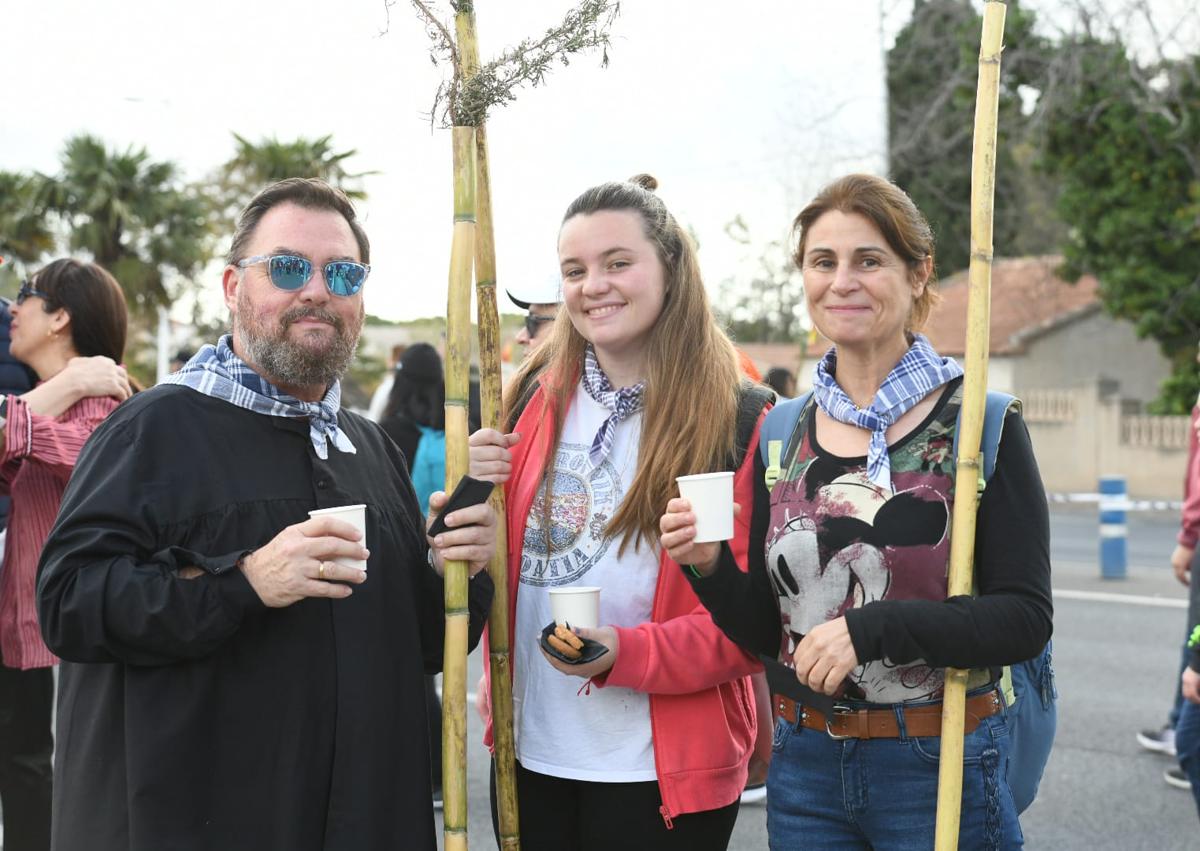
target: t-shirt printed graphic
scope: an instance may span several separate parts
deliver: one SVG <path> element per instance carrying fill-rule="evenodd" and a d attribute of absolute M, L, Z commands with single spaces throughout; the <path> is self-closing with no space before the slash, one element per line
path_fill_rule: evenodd
<path fill-rule="evenodd" d="M 518 758 L 526 769 L 551 776 L 598 782 L 648 782 L 656 779 L 648 694 L 623 687 L 583 688 L 583 679 L 561 673 L 547 662 L 536 642 L 541 629 L 553 620 L 550 591 L 565 586 L 599 586 L 599 624 L 633 628 L 650 619 L 659 570 L 659 553 L 653 544 L 630 545 L 619 555 L 620 539 L 607 537 L 604 532 L 632 485 L 636 472 L 642 417 L 638 413 L 616 424 L 610 454 L 594 468 L 588 454 L 595 434 L 610 413 L 580 386 L 570 402 L 551 473 L 553 477 L 548 516 L 544 483 L 526 519 L 516 609 L 513 672 L 514 731 Z"/>
<path fill-rule="evenodd" d="M 960 388 L 923 428 L 889 447 L 894 492 L 889 493 L 868 480 L 865 459 L 843 459 L 825 453 L 811 437 L 813 405 L 805 411 L 793 440 L 797 453 L 771 492 L 771 518 L 765 545 L 768 571 L 779 597 L 784 625 L 794 643 L 815 627 L 875 601 L 912 599 L 939 600 L 946 596 L 954 465 L 951 449 L 961 397 Z M 918 660 L 900 666 L 885 658 L 858 666 L 847 676 L 845 697 L 879 703 L 931 700 L 941 696 L 945 673 Z"/>
<path fill-rule="evenodd" d="M 579 581 L 595 563 L 604 557 L 613 542 L 603 533 L 626 492 L 619 474 L 608 458 L 598 467 L 592 468 L 588 455 L 590 445 L 561 442 L 556 455 L 552 486 L 552 504 L 548 518 L 550 535 L 546 534 L 546 484 L 542 485 L 527 518 L 521 565 L 521 584 L 549 587 L 562 586 Z"/>

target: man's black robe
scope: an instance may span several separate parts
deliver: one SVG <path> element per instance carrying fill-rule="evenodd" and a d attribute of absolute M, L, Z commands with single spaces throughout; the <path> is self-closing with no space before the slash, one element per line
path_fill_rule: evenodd
<path fill-rule="evenodd" d="M 272 851 L 364 851 L 435 847 L 422 675 L 442 669 L 443 583 L 428 565 L 423 523 L 404 463 L 394 445 L 375 424 L 344 410 L 338 419 L 358 454 L 330 450 L 324 462 L 312 450 L 307 421 L 256 414 L 181 386 L 160 386 L 131 398 L 97 430 L 79 459 L 39 566 L 38 603 L 44 638 L 63 663 L 57 721 L 53 830 L 55 851 Z M 235 565 L 242 553 L 264 545 L 287 526 L 305 521 L 311 509 L 367 503 L 368 577 L 347 599 L 308 598 L 285 608 L 267 609 Z M 471 647 L 478 641 L 492 592 L 490 578 L 481 574 L 470 587 Z M 190 565 L 204 569 L 199 578 L 183 580 L 177 570 Z"/>

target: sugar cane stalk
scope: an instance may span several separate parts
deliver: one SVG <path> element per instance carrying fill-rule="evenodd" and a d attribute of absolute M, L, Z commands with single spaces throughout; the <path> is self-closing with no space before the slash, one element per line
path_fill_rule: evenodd
<path fill-rule="evenodd" d="M 520 848 L 518 807 L 515 772 L 511 667 L 509 640 L 509 607 L 505 505 L 503 489 L 493 490 L 491 501 L 497 516 L 497 546 L 488 568 L 495 588 L 489 619 L 488 636 L 490 675 L 490 692 L 496 779 L 499 836 L 501 851 L 516 851 Z M 475 279 L 479 342 L 481 411 L 483 427 L 499 429 L 502 403 L 499 321 L 496 292 L 496 267 L 488 153 L 485 124 L 480 123 L 476 132 L 477 176 L 477 225 L 475 247 Z M 473 4 L 460 4 L 455 26 L 465 84 L 479 71 L 478 41 Z"/>
<path fill-rule="evenodd" d="M 468 469 L 468 391 L 470 354 L 470 306 L 476 221 L 476 144 L 474 127 L 453 127 L 454 223 L 449 280 L 447 316 L 445 433 L 446 437 L 446 492 L 451 492 Z M 467 851 L 466 704 L 469 612 L 468 607 L 468 565 L 461 561 L 447 561 L 445 567 L 445 638 L 443 672 L 443 733 L 442 738 L 444 843 L 447 851 Z"/>
<path fill-rule="evenodd" d="M 980 452 L 986 396 L 990 321 L 990 296 L 993 242 L 993 219 L 1000 68 L 1006 5 L 998 0 L 985 0 L 979 66 L 972 163 L 971 243 L 964 386 L 957 459 L 948 586 L 949 597 L 972 593 Z M 966 685 L 969 671 L 947 668 L 944 687 L 935 844 L 936 851 L 954 851 L 958 846 L 961 815 Z"/>
<path fill-rule="evenodd" d="M 511 656 L 509 642 L 509 610 L 506 509 L 503 489 L 496 488 L 492 496 L 492 504 L 497 516 L 497 546 L 489 568 L 495 589 L 489 619 L 490 696 L 495 756 L 500 847 L 504 851 L 517 851 L 520 847 L 513 716 Z M 479 130 L 478 164 L 479 172 L 481 238 L 476 253 L 477 273 L 476 294 L 479 334 L 482 424 L 501 431 L 502 389 L 500 367 L 500 329 L 497 303 L 494 247 L 485 130 L 482 126 Z"/>
<path fill-rule="evenodd" d="M 565 15 L 561 23 L 538 38 L 527 39 L 484 66 L 479 65 L 472 0 L 451 0 L 456 14 L 454 33 L 436 17 L 431 0 L 410 0 L 433 42 L 433 59 L 449 64 L 453 77 L 438 87 L 430 120 L 440 117 L 454 132 L 455 220 L 448 304 L 446 385 L 447 491 L 451 490 L 468 468 L 467 441 L 467 396 L 470 344 L 470 293 L 475 246 L 477 172 L 480 168 L 486 230 L 479 251 L 481 393 L 485 425 L 499 425 L 498 313 L 495 304 L 495 267 L 483 125 L 490 108 L 513 101 L 517 87 L 540 84 L 551 66 L 583 51 L 600 49 L 607 65 L 608 31 L 620 8 L 614 0 L 582 0 Z M 466 727 L 465 682 L 468 624 L 466 564 L 450 562 L 446 571 L 446 633 L 443 698 L 443 775 L 445 846 L 448 851 L 467 848 L 465 731 Z M 507 550 L 501 497 L 493 503 L 500 513 L 497 554 L 489 566 L 497 587 L 491 617 L 492 676 L 502 848 L 519 849 L 513 759 L 511 669 L 508 642 Z"/>

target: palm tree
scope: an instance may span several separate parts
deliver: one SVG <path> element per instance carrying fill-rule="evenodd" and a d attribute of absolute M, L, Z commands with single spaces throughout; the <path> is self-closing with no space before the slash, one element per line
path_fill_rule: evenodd
<path fill-rule="evenodd" d="M 344 162 L 358 153 L 356 149 L 339 152 L 333 151 L 332 136 L 328 135 L 315 139 L 298 138 L 291 141 L 281 141 L 275 138 L 265 139 L 256 144 L 235 132 L 236 154 L 222 166 L 219 178 L 223 199 L 227 208 L 239 209 L 263 187 L 276 181 L 292 177 L 319 178 L 334 186 L 341 188 L 349 197 L 361 200 L 367 197 L 361 186 L 362 178 L 378 172 L 349 173 Z"/>
<path fill-rule="evenodd" d="M 54 248 L 54 235 L 50 229 L 42 200 L 41 180 L 36 176 L 0 170 L 0 263 L 0 275 L 6 279 L 18 277 L 15 263 L 23 265 L 34 262 Z M 12 289 L 5 284 L 5 291 Z"/>
<path fill-rule="evenodd" d="M 186 282 L 211 257 L 211 240 L 207 215 L 208 203 L 199 190 L 186 186 L 175 163 L 152 160 L 145 149 L 111 150 L 98 138 L 85 134 L 68 139 L 62 158 L 62 169 L 58 177 L 40 177 L 42 202 L 67 233 L 70 250 L 89 252 L 96 262 L 111 271 L 122 284 L 131 308 L 145 316 L 160 306 L 169 306 L 174 295 L 164 281 L 164 274 L 174 272 Z"/>

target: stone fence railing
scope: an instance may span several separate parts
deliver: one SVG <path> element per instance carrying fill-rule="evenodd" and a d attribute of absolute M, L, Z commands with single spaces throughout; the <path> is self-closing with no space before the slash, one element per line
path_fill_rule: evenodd
<path fill-rule="evenodd" d="M 1120 417 L 1120 443 L 1125 446 L 1165 449 L 1187 449 L 1190 429 L 1190 416 L 1157 416 L 1138 415 Z"/>
<path fill-rule="evenodd" d="M 1023 405 L 1023 416 L 1027 422 L 1050 423 L 1064 423 L 1073 422 L 1077 415 L 1078 407 L 1077 390 L 1032 390 L 1021 394 Z"/>

